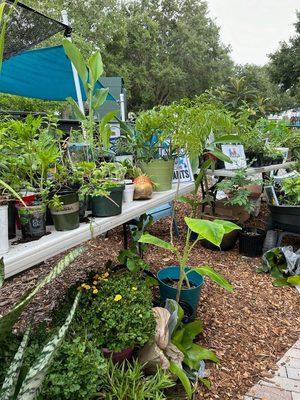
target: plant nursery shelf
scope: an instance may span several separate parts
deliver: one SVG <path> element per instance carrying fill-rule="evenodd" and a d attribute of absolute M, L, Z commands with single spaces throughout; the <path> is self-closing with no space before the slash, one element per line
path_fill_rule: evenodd
<path fill-rule="evenodd" d="M 131 220 L 141 215 L 154 208 L 174 200 L 176 192 L 176 184 L 174 184 L 172 190 L 153 193 L 152 199 L 142 201 L 138 200 L 128 204 L 124 203 L 122 215 L 104 218 L 94 218 L 92 223 L 81 223 L 79 228 L 69 231 L 62 232 L 56 231 L 52 226 L 48 228 L 51 233 L 35 241 L 15 245 L 11 244 L 9 252 L 4 255 L 5 271 L 6 278 L 14 275 L 54 256 L 73 247 L 91 239 L 91 238 L 104 233 Z M 191 192 L 194 188 L 194 182 L 181 183 L 179 189 L 179 195 L 183 195 Z"/>
<path fill-rule="evenodd" d="M 274 171 L 281 169 L 285 169 L 290 168 L 294 165 L 294 162 L 287 162 L 285 163 L 265 166 L 252 168 L 247 168 L 246 172 L 247 174 L 248 175 L 252 175 Z M 232 177 L 234 176 L 236 172 L 235 170 L 221 169 L 217 169 L 213 171 L 212 170 L 208 170 L 208 174 L 210 175 L 224 177 Z"/>

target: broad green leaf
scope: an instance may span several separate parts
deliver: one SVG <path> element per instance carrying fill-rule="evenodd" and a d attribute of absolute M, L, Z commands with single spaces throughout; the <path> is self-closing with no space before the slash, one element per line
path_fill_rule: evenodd
<path fill-rule="evenodd" d="M 65 100 L 67 100 L 70 105 L 71 105 L 73 110 L 76 117 L 79 121 L 83 122 L 86 118 L 82 111 L 80 109 L 77 103 L 72 97 L 69 97 Z"/>
<path fill-rule="evenodd" d="M 211 280 L 219 285 L 225 289 L 229 292 L 233 292 L 233 286 L 221 275 L 215 271 L 215 270 L 208 266 L 201 266 L 203 267 L 199 267 L 191 269 L 188 273 L 192 272 L 193 271 L 203 276 L 208 276 Z"/>
<path fill-rule="evenodd" d="M 107 124 L 112 121 L 112 120 L 116 118 L 116 117 L 119 113 L 119 110 L 117 109 L 115 110 L 113 110 L 109 112 L 103 116 L 100 122 L 102 123 L 100 124 Z M 107 90 L 108 92 L 108 89 Z"/>
<path fill-rule="evenodd" d="M 90 82 L 90 83 L 93 87 L 99 79 L 103 73 L 103 64 L 100 52 L 98 51 L 93 54 L 90 57 L 88 61 L 88 66 L 90 74 L 89 78 Z"/>
<path fill-rule="evenodd" d="M 206 388 L 211 389 L 211 385 L 212 387 L 210 380 L 207 378 L 199 378 L 199 381 L 203 383 L 203 384 Z"/>
<path fill-rule="evenodd" d="M 300 285 L 300 275 L 296 275 L 298 276 L 291 276 L 287 278 L 287 282 L 290 284 L 296 285 Z"/>
<path fill-rule="evenodd" d="M 195 206 L 193 205 L 197 204 L 194 199 L 184 196 L 180 196 L 177 200 L 177 201 L 188 204 L 192 206 Z"/>
<path fill-rule="evenodd" d="M 5 269 L 4 260 L 2 256 L 0 259 L 0 287 L 3 286 L 4 281 L 5 277 Z"/>
<path fill-rule="evenodd" d="M 214 155 L 216 157 L 222 161 L 230 163 L 232 163 L 232 161 L 228 156 L 224 154 L 220 151 L 214 148 L 213 150 L 210 150 L 210 153 Z"/>
<path fill-rule="evenodd" d="M 220 225 L 224 228 L 225 234 L 229 233 L 235 230 L 239 230 L 243 229 L 234 223 L 229 221 L 217 219 L 215 219 L 214 222 Z"/>
<path fill-rule="evenodd" d="M 284 286 L 288 286 L 289 283 L 287 282 L 287 278 L 281 277 L 277 278 L 275 278 L 272 283 L 274 286 L 279 287 Z"/>
<path fill-rule="evenodd" d="M 170 368 L 169 368 L 171 372 L 172 373 L 177 376 L 183 386 L 188 397 L 190 400 L 192 397 L 192 387 L 190 382 L 184 370 L 179 366 L 172 361 L 170 361 Z"/>
<path fill-rule="evenodd" d="M 23 363 L 24 353 L 28 342 L 30 329 L 28 329 L 25 333 L 17 351 L 11 364 L 6 374 L 5 379 L 2 386 L 1 393 L 1 400 L 11 400 L 15 397 L 15 393 L 20 372 Z"/>
<path fill-rule="evenodd" d="M 92 108 L 95 110 L 99 108 L 106 100 L 109 92 L 109 89 L 107 88 L 103 88 L 99 89 L 96 89 L 92 99 Z"/>
<path fill-rule="evenodd" d="M 0 318 L 0 342 L 6 338 L 7 334 L 11 331 L 13 326 L 20 316 L 23 311 L 27 305 L 40 290 L 46 285 L 50 283 L 69 266 L 73 263 L 73 262 L 79 255 L 83 253 L 84 249 L 81 247 L 74 250 L 69 253 L 61 260 L 57 264 L 43 280 L 31 291 L 23 296 L 21 299 L 13 308 L 9 313 Z"/>
<path fill-rule="evenodd" d="M 0 178 L 0 186 L 2 186 L 7 190 L 16 198 L 25 206 L 23 207 L 27 207 L 26 203 L 23 200 L 20 196 L 12 187 L 2 180 Z"/>
<path fill-rule="evenodd" d="M 126 265 L 130 272 L 134 273 L 138 272 L 140 268 L 136 261 L 134 259 L 130 258 L 128 259 L 127 260 Z"/>
<path fill-rule="evenodd" d="M 86 65 L 83 57 L 81 53 L 77 47 L 70 41 L 66 39 L 63 39 L 62 43 L 66 54 L 74 66 L 77 71 L 80 78 L 85 87 L 88 81 L 88 73 Z"/>
<path fill-rule="evenodd" d="M 215 144 L 222 143 L 240 143 L 242 140 L 241 136 L 236 134 L 231 134 L 233 135 L 225 135 L 221 136 L 214 141 Z"/>
<path fill-rule="evenodd" d="M 205 220 L 201 219 L 196 219 L 185 217 L 185 221 L 190 230 L 194 232 L 200 234 L 201 238 L 205 239 L 214 244 L 219 247 L 221 243 L 225 232 L 223 226 L 212 221 Z"/>
<path fill-rule="evenodd" d="M 150 234 L 146 233 L 147 234 L 143 234 L 139 240 L 140 243 L 144 243 L 151 244 L 163 249 L 168 250 L 172 252 L 176 252 L 176 248 L 171 245 L 171 244 L 160 239 Z"/>
<path fill-rule="evenodd" d="M 40 390 L 49 368 L 56 352 L 62 342 L 72 320 L 76 310 L 80 297 L 81 293 L 79 292 L 76 297 L 66 320 L 63 326 L 59 330 L 57 334 L 44 346 L 35 364 L 31 367 L 26 375 L 21 387 L 18 395 L 16 400 L 34 400 L 38 394 Z"/>
<path fill-rule="evenodd" d="M 196 320 L 183 325 L 183 329 L 184 331 L 183 335 L 182 344 L 185 347 L 190 346 L 193 342 L 197 335 L 203 332 L 203 325 L 201 321 L 200 320 Z"/>
<path fill-rule="evenodd" d="M 214 352 L 201 346 L 197 344 L 192 344 L 192 345 L 185 353 L 184 363 L 190 367 L 192 369 L 198 370 L 200 361 L 203 360 L 210 360 L 217 363 L 220 361 Z"/>

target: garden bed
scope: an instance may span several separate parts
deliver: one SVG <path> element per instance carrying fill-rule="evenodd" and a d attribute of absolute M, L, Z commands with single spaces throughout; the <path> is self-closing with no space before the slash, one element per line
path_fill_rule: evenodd
<path fill-rule="evenodd" d="M 255 273 L 255 269 L 260 263 L 260 258 L 248 259 L 238 255 L 237 247 L 229 252 L 215 252 L 205 249 L 199 243 L 193 251 L 192 258 L 194 266 L 206 264 L 210 265 L 233 283 L 235 290 L 231 295 L 207 280 L 203 288 L 197 316 L 203 320 L 205 327 L 204 334 L 200 338 L 201 344 L 215 350 L 221 360 L 219 366 L 207 363 L 213 388 L 209 391 L 203 389 L 196 398 L 215 399 L 242 399 L 247 390 L 270 370 L 275 367 L 276 362 L 281 356 L 299 337 L 299 297 L 295 289 L 290 287 L 276 288 L 272 286 L 270 276 Z M 47 319 L 50 312 L 62 297 L 69 286 L 80 278 L 84 278 L 89 270 L 97 270 L 105 261 L 115 257 L 122 246 L 122 238 L 121 229 L 117 228 L 108 238 L 98 238 L 88 243 L 88 251 L 81 257 L 49 287 L 42 290 L 27 309 L 17 327 L 22 330 L 32 317 L 37 322 Z M 7 281 L 0 290 L 0 314 L 5 314 L 18 298 L 29 289 L 34 287 L 38 279 L 46 275 L 57 259 L 56 257 Z M 166 251 L 151 247 L 145 258 L 155 269 L 174 264 L 175 260 Z M 149 231 L 167 241 L 169 236 L 168 225 L 165 220 L 156 223 Z M 180 205 L 177 212 L 181 232 L 184 228 L 183 217 L 185 213 L 185 206 Z M 260 215 L 260 220 L 256 224 L 259 228 L 264 224 L 265 212 Z"/>

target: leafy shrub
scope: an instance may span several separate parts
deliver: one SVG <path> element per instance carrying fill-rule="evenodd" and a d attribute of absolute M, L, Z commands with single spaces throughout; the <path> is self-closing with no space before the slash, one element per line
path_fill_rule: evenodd
<path fill-rule="evenodd" d="M 123 363 L 121 367 L 113 365 L 111 361 L 108 364 L 108 369 L 106 374 L 103 378 L 103 386 L 101 390 L 101 398 L 105 398 L 107 400 L 128 400 L 126 399 L 135 400 L 162 400 L 167 398 L 164 394 L 164 390 L 173 386 L 174 386 L 174 383 L 168 374 L 159 369 L 157 370 L 156 374 L 145 377 L 143 373 L 141 365 L 137 362 L 130 363 Z"/>
<path fill-rule="evenodd" d="M 62 345 L 59 353 L 55 359 L 53 364 L 49 371 L 40 395 L 37 399 L 42 400 L 58 400 L 92 399 L 99 390 L 101 383 L 102 376 L 106 374 L 106 361 L 103 357 L 102 352 L 93 342 L 83 337 L 78 336 L 71 341 L 65 341 Z"/>
<path fill-rule="evenodd" d="M 138 346 L 142 346 L 154 335 L 155 325 L 154 317 L 152 311 L 152 295 L 151 291 L 147 286 L 144 280 L 137 275 L 134 276 L 128 272 L 115 274 L 110 277 L 105 274 L 101 276 L 98 275 L 94 276 L 90 283 L 82 283 L 83 293 L 80 306 L 77 311 L 75 330 L 83 332 L 97 341 L 98 345 L 113 351 L 120 351 L 128 347 Z"/>
<path fill-rule="evenodd" d="M 292 178 L 284 179 L 282 184 L 282 188 L 284 192 L 283 201 L 285 204 L 292 205 L 300 205 L 300 175 Z"/>

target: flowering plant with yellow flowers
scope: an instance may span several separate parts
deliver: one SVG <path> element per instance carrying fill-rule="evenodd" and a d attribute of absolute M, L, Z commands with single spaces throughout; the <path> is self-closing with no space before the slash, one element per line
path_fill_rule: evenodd
<path fill-rule="evenodd" d="M 77 288 L 82 291 L 80 303 L 75 318 L 76 329 L 82 330 L 85 335 L 96 340 L 102 348 L 107 348 L 112 351 L 117 352 L 129 347 L 142 346 L 154 336 L 155 324 L 152 308 L 152 294 L 144 279 L 139 274 L 133 275 L 128 271 L 110 273 L 106 272 L 93 275 L 85 282 Z"/>

